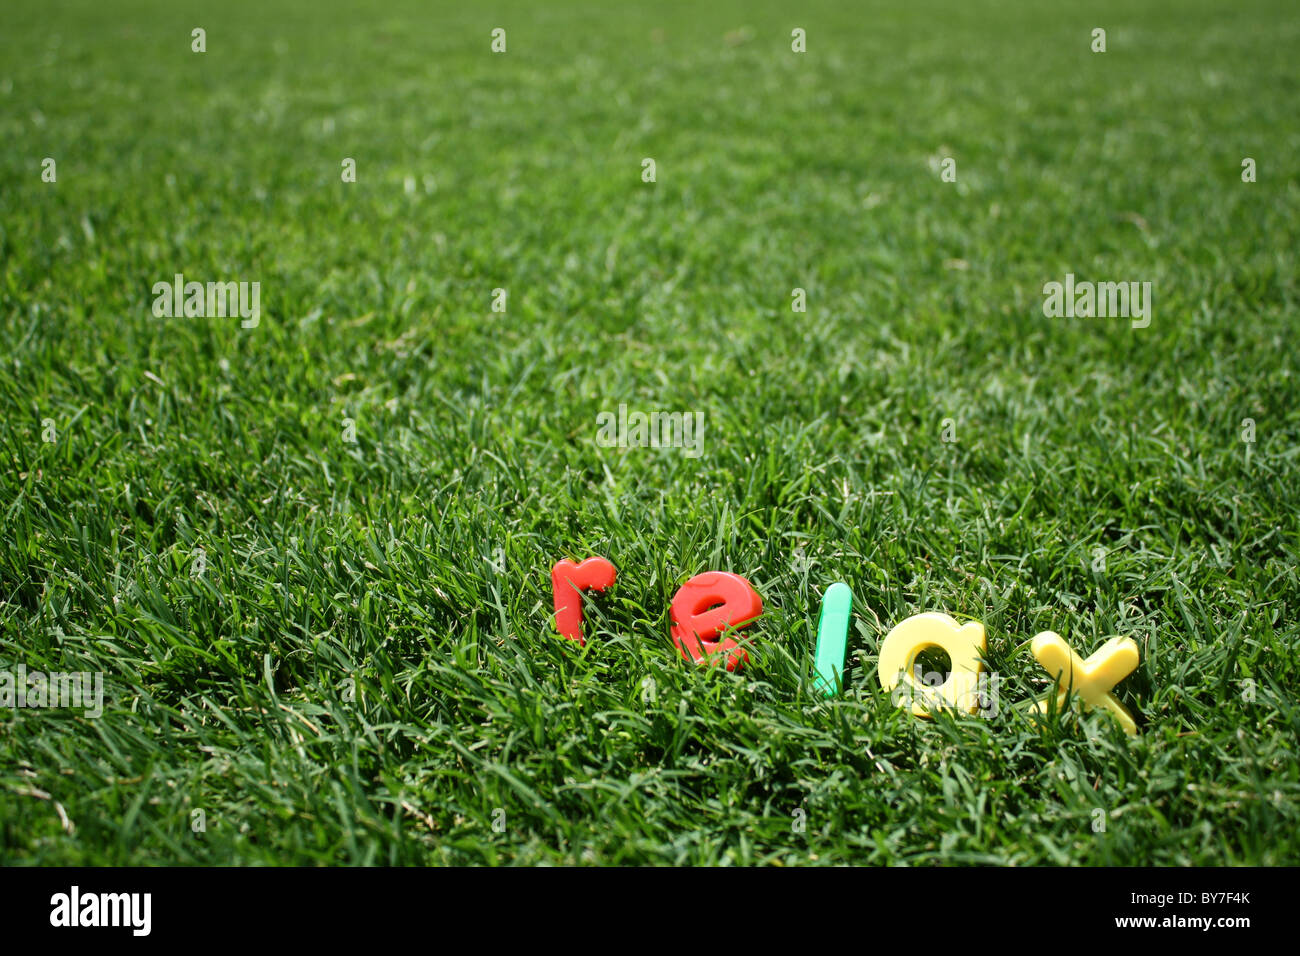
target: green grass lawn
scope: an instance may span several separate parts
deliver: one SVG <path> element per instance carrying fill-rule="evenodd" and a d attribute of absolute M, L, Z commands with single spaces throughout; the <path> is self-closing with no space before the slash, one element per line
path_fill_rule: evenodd
<path fill-rule="evenodd" d="M 0 20 L 0 670 L 103 672 L 105 710 L 0 708 L 0 861 L 30 864 L 280 863 L 1277 864 L 1300 862 L 1299 658 L 1300 394 L 1296 365 L 1300 218 L 1300 12 L 1289 2 L 1029 3 L 654 3 L 347 4 L 96 2 L 9 4 Z M 875 678 L 877 647 L 890 626 L 923 610 L 984 622 L 1001 692 L 997 716 L 919 720 L 894 706 Z M 1049 686 L 1027 645 L 1050 628 L 1086 655 L 1112 634 L 1136 639 L 1143 663 L 1117 690 L 1143 728 L 1136 739 L 1078 706 L 1039 729 L 1025 711 Z M 711 569 L 744 574 L 765 599 L 743 673 L 686 666 L 669 640 L 668 602 L 688 576 Z M 588 608 L 584 649 L 552 633 L 550 564 L 598 553 L 619 566 L 618 584 Z M 809 685 L 820 594 L 840 579 L 856 598 L 846 693 L 823 702 Z M 703 413 L 702 452 L 598 445 L 596 415 L 619 408 Z M 260 282 L 261 319 L 155 317 L 153 284 L 186 280 Z M 1151 281 L 1152 319 L 1045 317 L 1044 283 Z"/>

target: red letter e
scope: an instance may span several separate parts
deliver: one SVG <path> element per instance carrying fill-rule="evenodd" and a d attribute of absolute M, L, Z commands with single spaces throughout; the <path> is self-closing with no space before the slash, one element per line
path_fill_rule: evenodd
<path fill-rule="evenodd" d="M 741 668 L 748 660 L 747 653 L 732 636 L 719 641 L 719 636 L 727 627 L 740 628 L 751 623 L 762 614 L 762 599 L 745 578 L 729 572 L 706 572 L 694 576 L 679 589 L 671 603 L 672 638 L 684 659 L 698 663 L 715 654 L 725 654 L 725 665 L 730 672 Z M 707 662 L 715 666 L 722 662 L 722 658 L 715 657 Z"/>

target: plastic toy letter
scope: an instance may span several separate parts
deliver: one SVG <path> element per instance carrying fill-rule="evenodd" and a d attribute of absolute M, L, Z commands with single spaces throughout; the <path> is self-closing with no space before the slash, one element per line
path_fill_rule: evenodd
<path fill-rule="evenodd" d="M 960 625 L 947 614 L 927 612 L 908 618 L 897 625 L 888 633 L 879 650 L 878 677 L 883 688 L 891 693 L 900 682 L 905 683 L 908 697 L 899 703 L 910 702 L 913 715 L 929 717 L 934 706 L 946 706 L 973 714 L 979 709 L 978 683 L 986 641 L 985 629 L 978 621 Z M 919 685 L 913 672 L 916 656 L 930 648 L 938 648 L 947 653 L 951 663 L 951 670 L 946 680 L 936 688 Z"/>
<path fill-rule="evenodd" d="M 852 594 L 848 584 L 837 582 L 828 587 L 822 599 L 815 654 L 816 674 L 813 685 L 826 697 L 834 696 L 843 685 L 843 675 L 848 631 L 851 619 Z"/>
<path fill-rule="evenodd" d="M 1038 661 L 1058 682 L 1056 705 L 1058 710 L 1065 705 L 1066 691 L 1061 685 L 1070 686 L 1087 707 L 1103 709 L 1112 714 L 1128 734 L 1135 735 L 1138 727 L 1132 715 L 1111 692 L 1112 688 L 1137 668 L 1140 657 L 1136 643 L 1130 638 L 1116 637 L 1109 640 L 1084 661 L 1058 634 L 1043 631 L 1032 640 L 1031 651 Z M 1032 713 L 1044 714 L 1048 711 L 1048 699 L 1037 702 Z"/>
<path fill-rule="evenodd" d="M 551 573 L 552 579 L 556 629 L 565 637 L 585 646 L 585 640 L 582 632 L 583 614 L 583 590 L 604 591 L 615 583 L 617 572 L 612 563 L 601 557 L 590 557 L 577 564 L 565 558 L 554 565 Z"/>
<path fill-rule="evenodd" d="M 746 626 L 762 615 L 762 600 L 747 580 L 736 574 L 725 572 L 705 572 L 692 577 L 680 588 L 672 599 L 670 612 L 672 640 L 685 660 L 717 666 L 724 661 L 728 671 L 739 670 L 748 660 L 748 654 L 733 637 L 719 638 L 727 627 L 738 629 Z"/>

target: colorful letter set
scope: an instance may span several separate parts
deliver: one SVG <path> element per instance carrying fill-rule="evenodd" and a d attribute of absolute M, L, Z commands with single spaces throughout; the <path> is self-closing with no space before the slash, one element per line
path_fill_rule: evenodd
<path fill-rule="evenodd" d="M 960 624 L 945 613 L 924 612 L 906 619 L 891 629 L 879 647 L 877 675 L 884 691 L 903 690 L 915 716 L 929 717 L 939 707 L 972 714 L 980 710 L 980 680 L 987 641 L 982 623 Z M 748 654 L 734 635 L 762 615 L 762 598 L 745 578 L 729 572 L 705 572 L 690 578 L 673 596 L 670 611 L 672 641 L 685 661 L 738 670 L 748 662 Z M 1139 666 L 1138 646 L 1131 638 L 1113 637 L 1085 660 L 1056 633 L 1042 632 L 1032 640 L 1031 654 L 1056 681 L 1056 690 L 1035 705 L 1031 713 L 1037 716 L 1065 706 L 1070 690 L 1088 707 L 1110 712 L 1129 735 L 1138 733 L 1135 719 L 1111 690 Z M 590 557 L 578 563 L 563 559 L 553 566 L 552 575 L 556 628 L 562 636 L 585 645 L 582 629 L 584 592 L 602 592 L 614 585 L 618 570 L 603 557 Z M 842 686 L 853 597 L 847 584 L 837 581 L 826 590 L 822 600 L 815 653 L 815 686 L 823 696 L 834 696 Z M 951 663 L 946 679 L 936 687 L 921 684 L 915 671 L 917 657 L 931 648 L 945 652 Z"/>

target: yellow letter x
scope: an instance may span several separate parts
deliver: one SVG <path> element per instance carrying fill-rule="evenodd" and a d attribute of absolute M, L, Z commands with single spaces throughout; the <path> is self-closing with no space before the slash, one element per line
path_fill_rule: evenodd
<path fill-rule="evenodd" d="M 1137 734 L 1137 725 L 1132 715 L 1110 692 L 1114 686 L 1135 670 L 1139 662 L 1139 653 L 1136 643 L 1130 638 L 1113 637 L 1084 661 L 1058 634 L 1049 631 L 1038 634 L 1032 641 L 1031 651 L 1038 661 L 1058 682 L 1057 709 L 1064 707 L 1066 692 L 1061 686 L 1071 687 L 1088 707 L 1105 709 L 1115 717 L 1128 734 Z M 1032 713 L 1047 713 L 1049 698 L 1036 703 Z"/>

